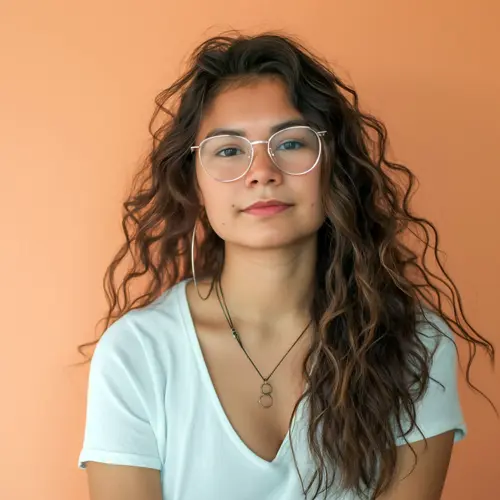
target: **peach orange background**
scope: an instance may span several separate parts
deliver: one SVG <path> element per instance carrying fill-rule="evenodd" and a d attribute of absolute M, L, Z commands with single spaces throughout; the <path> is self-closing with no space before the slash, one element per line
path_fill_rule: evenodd
<path fill-rule="evenodd" d="M 252 30 L 283 29 L 295 33 L 353 81 L 366 108 L 381 117 L 388 126 L 395 157 L 411 166 L 422 183 L 415 201 L 422 212 L 437 223 L 448 267 L 462 292 L 470 320 L 500 348 L 498 311 L 500 267 L 499 216 L 500 71 L 498 65 L 500 3 L 495 0 L 364 0 L 280 0 L 228 1 L 90 0 L 78 2 L 63 0 L 1 0 L 0 5 L 0 69 L 1 267 L 2 352 L 0 366 L 0 498 L 4 500 L 87 500 L 85 473 L 76 469 L 84 422 L 86 370 L 69 367 L 77 360 L 75 345 L 93 337 L 94 325 L 105 309 L 100 279 L 120 241 L 120 205 L 132 173 L 147 146 L 147 123 L 153 108 L 153 96 L 179 74 L 184 57 L 206 36 L 228 28 Z M 444 499 L 500 499 L 500 426 L 489 405 L 461 382 L 462 400 L 469 428 L 468 438 L 455 448 Z M 499 404 L 499 379 L 481 354 L 473 373 L 474 381 Z"/>

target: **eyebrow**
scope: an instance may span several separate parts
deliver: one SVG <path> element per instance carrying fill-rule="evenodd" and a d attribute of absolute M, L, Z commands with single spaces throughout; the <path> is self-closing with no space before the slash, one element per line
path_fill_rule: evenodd
<path fill-rule="evenodd" d="M 309 125 L 305 119 L 301 118 L 296 119 L 288 120 L 275 125 L 271 129 L 271 135 L 279 131 L 289 127 L 298 126 L 305 126 Z M 240 129 L 214 128 L 205 137 L 204 139 L 211 137 L 222 135 L 234 135 L 239 136 L 246 137 L 246 134 L 244 130 Z"/>

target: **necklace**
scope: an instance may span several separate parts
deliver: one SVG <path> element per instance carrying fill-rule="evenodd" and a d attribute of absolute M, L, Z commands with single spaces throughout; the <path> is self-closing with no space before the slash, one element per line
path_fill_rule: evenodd
<path fill-rule="evenodd" d="M 276 366 L 268 376 L 264 377 L 247 352 L 242 343 L 240 336 L 235 327 L 226 304 L 220 280 L 217 280 L 215 288 L 216 290 L 218 300 L 234 339 L 236 340 L 248 359 L 262 379 L 262 383 L 260 388 L 261 392 L 258 402 L 263 408 L 270 408 L 273 404 L 274 401 L 272 396 L 273 388 L 269 380 L 286 357 L 306 332 L 312 323 L 312 319 L 307 325 L 292 345 L 287 351 Z"/>

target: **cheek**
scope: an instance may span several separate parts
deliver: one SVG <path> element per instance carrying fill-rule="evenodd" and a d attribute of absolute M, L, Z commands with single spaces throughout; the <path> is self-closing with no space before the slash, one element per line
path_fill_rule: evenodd
<path fill-rule="evenodd" d="M 304 182 L 302 186 L 303 205 L 305 210 L 309 213 L 307 214 L 314 226 L 321 225 L 325 216 L 322 199 L 322 195 L 321 176 L 315 172 L 311 172 L 317 175 L 311 175 L 311 177 L 302 179 Z"/>
<path fill-rule="evenodd" d="M 217 233 L 229 224 L 229 218 L 235 206 L 230 196 L 230 192 L 227 186 L 211 179 L 199 178 L 200 200 L 206 212 L 210 224 Z"/>
<path fill-rule="evenodd" d="M 298 188 L 305 203 L 312 208 L 314 208 L 321 205 L 321 177 L 318 172 L 314 171 L 301 178 L 295 179 L 302 184 Z"/>
<path fill-rule="evenodd" d="M 223 240 L 227 240 L 234 230 L 234 221 L 232 215 L 234 212 L 234 208 L 230 202 L 219 196 L 220 197 L 214 197 L 208 201 L 205 207 L 206 212 L 209 224 L 217 235 Z"/>

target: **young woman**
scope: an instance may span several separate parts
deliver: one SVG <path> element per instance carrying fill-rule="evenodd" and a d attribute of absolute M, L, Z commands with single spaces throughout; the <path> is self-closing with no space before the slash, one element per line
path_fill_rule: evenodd
<path fill-rule="evenodd" d="M 126 241 L 107 271 L 106 288 L 110 307 L 104 335 L 98 340 L 91 365 L 86 430 L 79 466 L 87 468 L 92 500 L 255 500 L 344 499 L 439 500 L 454 443 L 465 437 L 466 429 L 457 393 L 455 334 L 473 348 L 482 347 L 494 358 L 494 348 L 464 320 L 458 292 L 435 256 L 444 278 L 431 272 L 424 259 L 436 233 L 433 224 L 412 214 L 408 202 L 415 176 L 404 166 L 390 162 L 385 156 L 386 134 L 382 124 L 359 110 L 357 94 L 297 41 L 276 34 L 223 36 L 206 41 L 194 53 L 188 72 L 157 98 L 157 111 L 152 119 L 153 150 L 125 206 L 123 225 Z M 425 249 L 418 251 L 408 237 L 419 233 Z M 161 111 L 168 118 L 157 131 L 153 123 Z M 441 304 L 451 292 L 453 316 Z M 132 262 L 125 272 L 118 268 L 129 256 Z"/>

